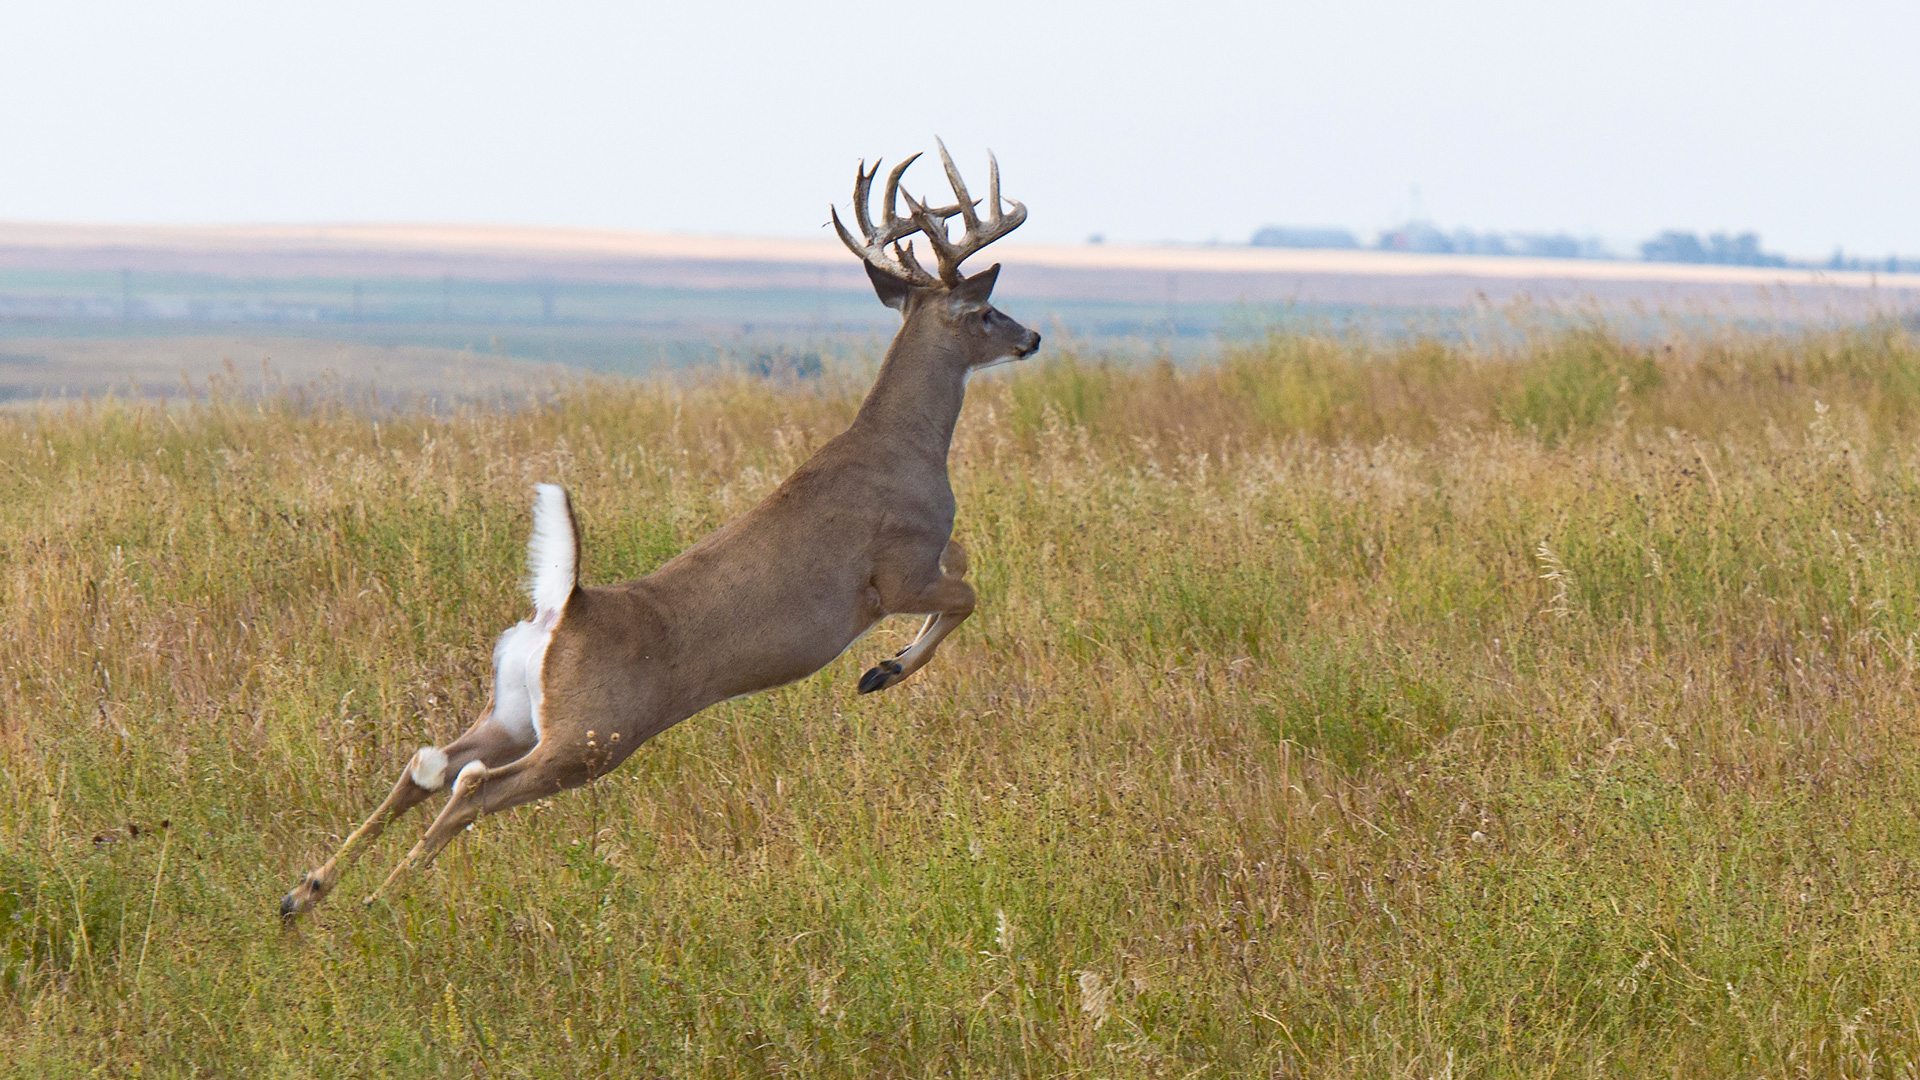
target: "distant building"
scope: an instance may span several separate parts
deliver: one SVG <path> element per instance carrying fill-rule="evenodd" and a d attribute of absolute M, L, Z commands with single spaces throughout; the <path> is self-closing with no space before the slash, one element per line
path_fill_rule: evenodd
<path fill-rule="evenodd" d="M 1453 239 L 1429 222 L 1421 220 L 1412 220 L 1396 229 L 1392 229 L 1382 232 L 1376 244 L 1378 249 L 1384 250 L 1442 254 L 1452 253 L 1456 250 Z"/>
<path fill-rule="evenodd" d="M 1336 228 L 1309 227 L 1268 226 L 1256 232 L 1250 241 L 1253 246 L 1287 248 L 1316 249 L 1355 249 L 1360 246 L 1356 237 L 1348 230 Z"/>
<path fill-rule="evenodd" d="M 1478 233 L 1463 229 L 1455 232 L 1451 239 L 1453 252 L 1461 254 L 1504 256 L 1519 253 L 1508 243 L 1508 238 L 1496 232 Z"/>
<path fill-rule="evenodd" d="M 1515 238 L 1521 254 L 1537 257 L 1571 259 L 1590 257 L 1589 251 L 1597 251 L 1599 247 L 1597 240 L 1583 241 L 1568 234 L 1521 234 Z"/>

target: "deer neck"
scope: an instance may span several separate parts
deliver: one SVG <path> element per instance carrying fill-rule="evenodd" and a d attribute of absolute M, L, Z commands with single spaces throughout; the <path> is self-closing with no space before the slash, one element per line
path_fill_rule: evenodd
<path fill-rule="evenodd" d="M 942 334 L 913 333 L 914 327 L 905 327 L 890 347 L 874 385 L 859 411 L 853 428 L 884 436 L 896 450 L 911 448 L 944 464 L 965 395 L 967 369 L 952 342 Z"/>

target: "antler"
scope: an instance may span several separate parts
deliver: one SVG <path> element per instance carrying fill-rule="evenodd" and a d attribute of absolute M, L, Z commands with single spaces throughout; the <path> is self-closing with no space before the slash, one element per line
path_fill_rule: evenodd
<path fill-rule="evenodd" d="M 1008 199 L 1009 208 L 1002 212 L 997 162 L 990 153 L 989 214 L 984 224 L 975 211 L 976 204 L 942 142 L 936 138 L 946 173 L 958 201 L 952 206 L 934 207 L 921 203 L 899 187 L 904 172 L 921 155 L 915 154 L 896 165 L 889 174 L 882 202 L 882 221 L 876 230 L 869 215 L 870 188 L 880 169 L 879 160 L 870 172 L 862 162 L 857 171 L 852 207 L 865 242 L 857 242 L 832 208 L 832 222 L 844 244 L 872 267 L 915 286 L 958 285 L 961 261 L 1023 224 L 1027 210 L 1019 201 Z M 939 273 L 937 278 L 919 264 L 908 240 L 915 232 L 924 235 L 936 254 Z M 949 238 L 946 222 L 956 216 L 962 217 L 966 232 L 956 241 Z M 896 213 L 897 198 L 902 196 L 907 200 L 909 216 L 903 219 Z"/>
<path fill-rule="evenodd" d="M 837 208 L 830 208 L 834 227 L 845 245 L 874 268 L 916 286 L 933 286 L 938 280 L 918 263 L 906 239 L 924 228 L 917 218 L 900 218 L 896 211 L 900 180 L 905 171 L 920 155 L 916 154 L 899 163 L 889 175 L 884 194 L 880 229 L 876 230 L 870 220 L 869 205 L 871 183 L 878 174 L 881 162 L 877 159 L 872 171 L 866 170 L 863 160 L 858 168 L 853 201 L 854 215 L 865 240 L 864 244 L 856 241 L 838 217 Z M 918 206 L 908 195 L 909 206 Z M 889 245 L 893 246 L 892 257 L 886 250 Z"/>
<path fill-rule="evenodd" d="M 937 258 L 940 278 L 948 286 L 958 285 L 961 277 L 959 267 L 965 259 L 1020 226 L 1026 219 L 1026 207 L 1016 200 L 1008 199 L 1009 208 L 1003 213 L 997 162 L 990 151 L 990 182 L 987 219 L 983 222 L 975 212 L 976 205 L 942 141 L 935 137 L 947 177 L 958 200 L 955 206 L 935 209 L 919 204 L 910 194 L 906 196 L 914 223 L 927 239 Z M 957 242 L 950 239 L 946 227 L 946 220 L 958 214 L 962 219 L 966 229 Z"/>

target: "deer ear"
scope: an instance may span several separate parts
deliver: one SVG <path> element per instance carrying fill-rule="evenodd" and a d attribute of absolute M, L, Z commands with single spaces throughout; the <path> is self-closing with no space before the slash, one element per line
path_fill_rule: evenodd
<path fill-rule="evenodd" d="M 875 267 L 870 263 L 866 263 L 865 268 L 879 298 L 885 306 L 903 312 L 913 287 L 908 283 Z"/>
<path fill-rule="evenodd" d="M 950 290 L 951 298 L 957 302 L 987 303 L 990 297 L 1000 270 L 1000 264 L 996 263 L 985 270 L 964 279 Z"/>

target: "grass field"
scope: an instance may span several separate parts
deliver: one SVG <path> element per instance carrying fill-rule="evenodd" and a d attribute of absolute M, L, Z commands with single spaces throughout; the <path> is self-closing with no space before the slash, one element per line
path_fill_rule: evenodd
<path fill-rule="evenodd" d="M 1892 326 L 1783 337 L 1705 332 L 1644 347 L 1581 329 L 1489 351 L 1281 336 L 1198 367 L 1112 366 L 1060 354 L 976 379 L 952 462 L 981 607 L 926 671 L 899 689 L 856 699 L 858 673 L 913 629 L 901 619 L 807 682 L 715 708 L 668 732 L 594 787 L 480 823 L 390 903 L 357 903 L 427 823 L 407 818 L 297 930 L 280 927 L 276 902 L 385 792 L 416 746 L 456 734 L 481 708 L 492 636 L 525 612 L 518 586 L 532 482 L 565 482 L 583 519 L 590 581 L 639 575 L 750 504 L 852 416 L 863 381 L 587 383 L 526 409 L 372 417 L 308 400 L 227 400 L 166 409 L 107 403 L 0 416 L 0 1074 L 27 1076 L 1127 1076 L 1196 1077 L 1913 1076 L 1920 1062 L 1920 340 Z"/>

